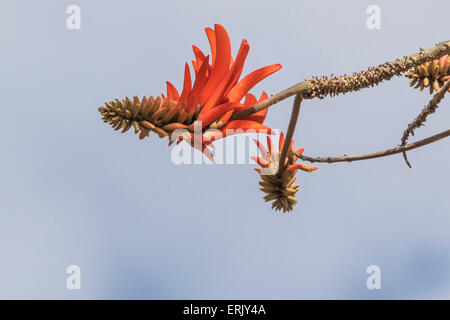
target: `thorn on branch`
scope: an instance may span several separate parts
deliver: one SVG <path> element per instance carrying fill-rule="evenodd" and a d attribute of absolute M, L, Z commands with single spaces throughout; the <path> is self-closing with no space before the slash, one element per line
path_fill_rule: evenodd
<path fill-rule="evenodd" d="M 446 93 L 450 87 L 450 80 L 447 80 L 443 86 L 433 97 L 427 105 L 423 108 L 421 112 L 408 126 L 405 130 L 402 137 L 400 146 L 405 146 L 410 135 L 414 136 L 414 130 L 422 126 L 425 126 L 425 122 L 428 116 L 436 111 L 440 102 L 444 97 Z M 409 168 L 413 168 L 408 160 L 406 150 L 401 153 L 403 153 L 403 157 L 405 161 Z"/>

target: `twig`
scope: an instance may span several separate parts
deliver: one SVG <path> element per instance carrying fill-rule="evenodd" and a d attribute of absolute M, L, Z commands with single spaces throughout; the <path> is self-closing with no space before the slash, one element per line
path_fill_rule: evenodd
<path fill-rule="evenodd" d="M 421 140 L 402 146 L 377 152 L 365 154 L 353 155 L 349 155 L 334 157 L 311 157 L 303 155 L 296 154 L 300 159 L 311 162 L 333 163 L 340 162 L 349 162 L 376 158 L 388 156 L 410 150 L 432 143 L 450 136 L 450 129 L 449 129 L 437 134 Z"/>
<path fill-rule="evenodd" d="M 450 80 L 448 80 L 433 97 L 429 103 L 429 104 L 424 107 L 421 112 L 414 120 L 414 121 L 409 124 L 407 128 L 404 132 L 401 141 L 401 146 L 405 146 L 410 134 L 414 136 L 414 130 L 419 127 L 424 125 L 428 115 L 429 115 L 435 112 L 438 106 L 438 105 L 445 95 L 447 91 L 450 87 Z M 403 156 L 405 161 L 409 168 L 411 168 L 411 165 L 407 158 L 406 151 L 403 151 Z"/>
<path fill-rule="evenodd" d="M 250 115 L 262 110 L 291 96 L 298 93 L 302 94 L 304 98 L 308 98 L 317 97 L 321 98 L 327 95 L 334 95 L 354 91 L 373 86 L 384 80 L 388 80 L 395 75 L 399 75 L 413 67 L 438 58 L 446 54 L 450 54 L 450 41 L 446 41 L 438 44 L 432 48 L 426 50 L 422 50 L 418 53 L 397 60 L 393 62 L 383 64 L 375 68 L 369 68 L 368 70 L 356 73 L 350 76 L 345 75 L 340 77 L 320 78 L 314 78 L 308 81 L 304 81 L 297 84 L 276 94 L 261 102 L 232 115 L 231 120 L 243 119 Z"/>
<path fill-rule="evenodd" d="M 257 112 L 265 109 L 285 99 L 290 97 L 295 94 L 298 93 L 306 92 L 312 88 L 312 84 L 308 81 L 304 81 L 299 83 L 272 96 L 267 99 L 263 100 L 263 101 L 243 110 L 232 115 L 230 119 L 231 120 L 243 119 Z"/>
<path fill-rule="evenodd" d="M 291 143 L 296 126 L 297 121 L 301 105 L 302 99 L 301 94 L 296 94 L 294 101 L 292 110 L 290 120 L 286 134 L 284 143 L 282 148 L 280 157 L 279 162 L 278 175 L 281 175 L 283 172 L 287 154 Z"/>

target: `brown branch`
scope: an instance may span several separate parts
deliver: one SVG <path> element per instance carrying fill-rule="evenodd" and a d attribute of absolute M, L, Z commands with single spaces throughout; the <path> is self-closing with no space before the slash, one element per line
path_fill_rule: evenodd
<path fill-rule="evenodd" d="M 231 120 L 243 119 L 257 112 L 265 109 L 277 103 L 298 93 L 306 92 L 312 88 L 312 84 L 309 83 L 309 81 L 304 81 L 299 83 L 272 96 L 267 99 L 263 100 L 263 101 L 243 110 L 232 115 L 230 119 Z"/>
<path fill-rule="evenodd" d="M 350 76 L 345 75 L 340 77 L 330 77 L 314 78 L 308 81 L 304 81 L 297 84 L 276 94 L 261 102 L 232 115 L 231 120 L 243 119 L 251 115 L 285 99 L 295 94 L 300 93 L 305 98 L 310 98 L 317 97 L 322 98 L 327 95 L 333 96 L 341 93 L 345 93 L 371 87 L 382 81 L 387 80 L 394 76 L 399 75 L 413 67 L 438 58 L 446 54 L 450 54 L 450 41 L 446 41 L 438 44 L 432 48 L 426 50 L 422 50 L 418 53 L 390 62 L 381 65 L 375 68 L 369 68 L 368 70 L 356 73 Z"/>
<path fill-rule="evenodd" d="M 419 127 L 423 126 L 428 116 L 436 111 L 438 105 L 445 95 L 447 91 L 450 87 L 450 80 L 448 80 L 433 97 L 429 103 L 429 104 L 424 107 L 419 115 L 415 118 L 413 122 L 410 123 L 404 132 L 401 141 L 401 146 L 405 146 L 410 134 L 414 136 L 414 130 Z M 405 151 L 403 151 L 403 156 L 405 161 L 409 168 L 411 168 L 411 164 L 409 162 Z"/>
<path fill-rule="evenodd" d="M 286 134 L 284 143 L 282 148 L 280 157 L 279 162 L 278 175 L 280 176 L 283 172 L 287 154 L 292 140 L 301 106 L 302 98 L 301 94 L 297 94 L 295 97 L 291 114 L 290 120 Z"/>
<path fill-rule="evenodd" d="M 450 136 L 450 129 L 449 129 L 437 134 L 421 140 L 402 146 L 377 152 L 365 154 L 353 155 L 347 155 L 335 157 L 311 157 L 298 154 L 296 156 L 305 161 L 314 162 L 331 163 L 342 162 L 349 162 L 376 158 L 388 156 L 421 147 L 426 145 L 432 143 Z"/>

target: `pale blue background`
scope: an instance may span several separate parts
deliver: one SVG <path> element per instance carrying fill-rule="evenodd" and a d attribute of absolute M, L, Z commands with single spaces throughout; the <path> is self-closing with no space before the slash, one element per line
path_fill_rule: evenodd
<path fill-rule="evenodd" d="M 273 212 L 261 198 L 253 165 L 175 166 L 171 161 L 167 141 L 154 137 L 141 142 L 131 132 L 121 136 L 101 121 L 97 109 L 104 101 L 125 96 L 161 94 L 168 79 L 181 88 L 184 62 L 192 60 L 192 43 L 206 50 L 208 44 L 203 28 L 221 22 L 231 35 L 234 56 L 243 37 L 252 45 L 244 72 L 269 64 L 282 63 L 283 69 L 252 90 L 258 95 L 263 89 L 272 94 L 313 75 L 350 73 L 400 57 L 449 39 L 448 1 L 339 1 L 9 1 L 0 4 L 0 91 L 2 116 L 0 142 L 3 150 L 0 160 L 0 298 L 42 298 L 77 299 L 82 298 L 211 299 L 390 298 L 450 298 L 450 222 L 449 171 L 450 141 L 445 140 L 408 153 L 414 169 L 407 169 L 401 155 L 350 164 L 322 164 L 314 174 L 299 173 L 300 203 L 290 216 Z M 405 78 L 397 78 L 375 88 L 348 95 L 304 102 L 295 140 L 310 156 L 320 156 L 370 152 L 398 145 L 404 128 L 429 100 L 428 93 L 411 90 Z M 450 108 L 447 98 L 411 141 L 448 129 Z M 285 130 L 292 101 L 288 99 L 270 109 L 267 123 L 272 127 Z M 72 32 L 66 28 L 66 7 L 72 3 L 82 7 L 82 30 Z M 70 291 L 65 287 L 67 265 L 78 264 L 82 271 L 82 291 Z M 375 263 L 382 269 L 382 290 L 366 289 L 366 268 Z M 366 7 L 372 3 L 381 6 L 381 30 L 366 29 Z"/>

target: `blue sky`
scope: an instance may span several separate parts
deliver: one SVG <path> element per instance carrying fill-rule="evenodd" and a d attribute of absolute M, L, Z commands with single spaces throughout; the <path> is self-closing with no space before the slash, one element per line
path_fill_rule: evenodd
<path fill-rule="evenodd" d="M 4 151 L 0 160 L 0 252 L 0 298 L 115 299 L 311 299 L 450 298 L 450 200 L 448 159 L 450 152 L 448 139 L 408 152 L 413 168 L 409 170 L 400 155 L 355 163 L 321 164 L 313 174 L 299 173 L 299 204 L 289 216 L 272 211 L 257 187 L 258 177 L 251 165 L 173 165 L 167 141 L 152 137 L 141 142 L 130 132 L 121 136 L 101 121 L 97 108 L 106 101 L 127 96 L 158 95 L 165 90 L 166 79 L 181 87 L 185 62 L 193 59 L 191 44 L 208 49 L 204 28 L 219 23 L 227 28 L 235 55 L 243 37 L 251 44 L 244 74 L 271 63 L 281 63 L 284 68 L 252 89 L 257 96 L 264 90 L 271 95 L 312 76 L 350 73 L 407 55 L 448 39 L 448 1 L 433 1 L 425 6 L 419 1 L 314 1 L 77 1 L 3 1 L 0 7 L 0 34 L 2 39 L 0 85 L 3 118 L 0 139 Z M 342 96 L 304 102 L 294 138 L 298 147 L 304 147 L 306 155 L 321 156 L 373 152 L 398 145 L 403 131 L 431 98 L 428 93 L 410 89 L 406 78 L 396 78 L 374 88 Z M 448 129 L 450 113 L 446 99 L 411 141 Z M 266 124 L 283 131 L 288 124 L 292 98 L 270 108 Z M 81 266 L 82 290 L 66 289 L 66 267 L 73 264 Z M 81 7 L 81 30 L 66 29 L 66 8 L 73 3 Z M 366 268 L 373 263 L 381 268 L 381 290 L 366 289 Z M 368 30 L 366 8 L 373 3 L 381 8 L 381 30 Z"/>

